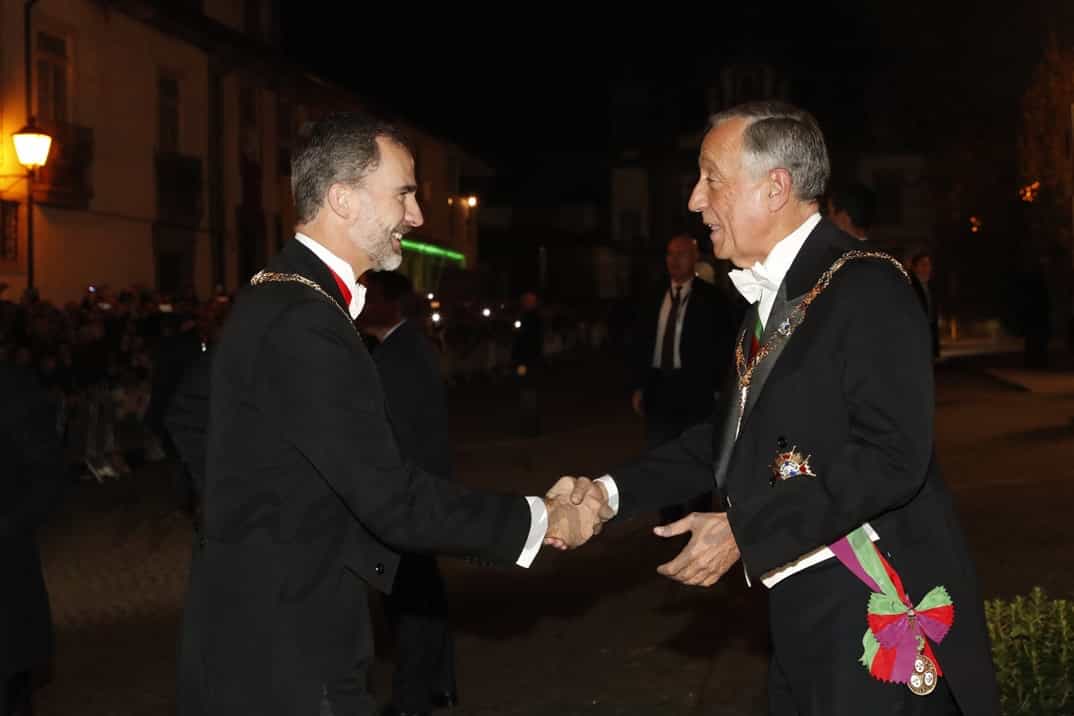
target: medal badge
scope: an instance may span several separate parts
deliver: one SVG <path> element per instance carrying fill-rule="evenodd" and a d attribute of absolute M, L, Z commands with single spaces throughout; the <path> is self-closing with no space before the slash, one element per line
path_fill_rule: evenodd
<path fill-rule="evenodd" d="M 809 463 L 810 456 L 803 457 L 796 447 L 789 451 L 778 453 L 771 467 L 774 478 L 778 480 L 785 480 L 800 476 L 816 477 Z"/>

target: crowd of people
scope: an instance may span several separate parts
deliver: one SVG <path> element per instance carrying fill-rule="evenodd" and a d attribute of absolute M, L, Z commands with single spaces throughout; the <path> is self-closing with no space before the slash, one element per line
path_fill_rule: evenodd
<path fill-rule="evenodd" d="M 231 298 L 221 292 L 208 301 L 199 301 L 191 296 L 174 298 L 136 287 L 115 292 L 106 286 L 89 286 L 82 300 L 58 306 L 27 290 L 18 302 L 0 299 L 0 359 L 35 374 L 56 405 L 56 428 L 62 438 L 67 467 L 88 479 L 100 480 L 124 476 L 141 462 L 160 460 L 168 456 L 168 440 L 160 422 L 170 393 L 225 318 Z"/>
<path fill-rule="evenodd" d="M 66 461 L 73 474 L 97 481 L 125 476 L 141 463 L 175 457 L 162 421 L 172 394 L 201 351 L 213 343 L 233 298 L 219 289 L 207 301 L 191 294 L 175 298 L 137 286 L 117 291 L 105 286 L 90 286 L 80 301 L 57 305 L 28 291 L 13 301 L 0 288 L 0 360 L 35 374 L 56 405 L 56 427 L 63 440 Z M 415 297 L 428 334 L 439 351 L 442 376 L 448 385 L 509 379 L 515 372 L 522 311 L 517 304 L 475 301 L 432 311 L 428 302 Z M 582 318 L 562 307 L 550 306 L 540 309 L 545 319 L 540 337 L 540 352 L 548 357 L 604 348 L 609 340 L 608 320 L 599 315 L 612 307 L 595 307 Z"/>

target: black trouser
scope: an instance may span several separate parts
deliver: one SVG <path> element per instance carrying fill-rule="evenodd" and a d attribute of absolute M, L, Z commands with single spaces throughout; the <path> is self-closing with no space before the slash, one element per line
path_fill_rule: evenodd
<path fill-rule="evenodd" d="M 31 681 L 29 672 L 19 672 L 0 680 L 0 716 L 31 716 L 32 712 L 31 693 Z"/>
<path fill-rule="evenodd" d="M 392 703 L 398 710 L 406 712 L 425 712 L 433 709 L 432 694 L 454 693 L 456 688 L 455 678 L 454 645 L 447 613 L 446 591 L 435 557 L 407 554 L 401 558 L 393 593 L 384 600 L 385 614 L 397 634 Z"/>

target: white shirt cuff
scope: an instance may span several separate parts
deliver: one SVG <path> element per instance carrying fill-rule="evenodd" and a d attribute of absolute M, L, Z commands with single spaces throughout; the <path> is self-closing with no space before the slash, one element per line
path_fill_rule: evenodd
<path fill-rule="evenodd" d="M 770 589 L 785 579 L 810 567 L 836 557 L 828 545 L 819 547 L 788 564 L 770 571 L 761 577 L 763 585 Z M 879 535 L 869 523 L 864 523 L 863 528 L 870 540 L 876 543 L 879 539 Z"/>
<path fill-rule="evenodd" d="M 541 547 L 548 528 L 548 514 L 543 499 L 536 497 L 526 496 L 531 513 L 531 520 L 530 529 L 522 551 L 516 561 L 517 566 L 528 568 L 534 560 Z"/>
<path fill-rule="evenodd" d="M 604 486 L 608 496 L 608 504 L 613 513 L 613 516 L 618 514 L 619 508 L 619 491 L 612 475 L 605 475 L 595 480 Z"/>

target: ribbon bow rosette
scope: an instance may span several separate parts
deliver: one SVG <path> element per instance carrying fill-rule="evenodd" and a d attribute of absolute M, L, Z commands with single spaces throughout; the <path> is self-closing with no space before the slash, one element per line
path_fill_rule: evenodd
<path fill-rule="evenodd" d="M 884 558 L 863 528 L 859 528 L 829 547 L 843 564 L 873 591 L 868 603 L 867 614 L 868 628 L 864 634 L 861 662 L 875 678 L 885 682 L 904 683 L 915 686 L 914 675 L 923 671 L 923 664 L 933 666 L 936 678 L 943 675 L 930 643 L 939 643 L 945 638 L 954 621 L 954 604 L 944 586 L 935 586 L 915 607 L 910 600 L 897 573 Z M 933 681 L 925 693 L 931 692 L 935 685 Z M 922 663 L 921 655 L 928 659 Z"/>

